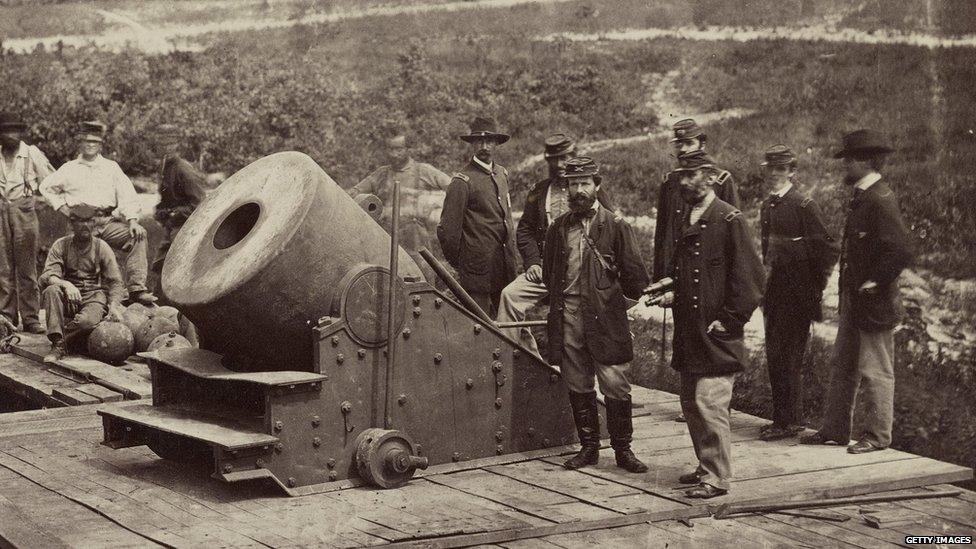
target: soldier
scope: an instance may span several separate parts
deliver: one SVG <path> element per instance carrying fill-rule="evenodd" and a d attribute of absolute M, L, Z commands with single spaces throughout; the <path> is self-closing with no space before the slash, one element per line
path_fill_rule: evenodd
<path fill-rule="evenodd" d="M 841 251 L 839 320 L 822 427 L 818 432 L 800 439 L 803 444 L 849 444 L 856 395 L 862 381 L 866 415 L 863 435 L 846 450 L 853 455 L 885 449 L 890 445 L 893 415 L 894 379 L 893 356 L 893 331 L 903 312 L 900 301 L 898 282 L 899 275 L 912 261 L 914 253 L 909 234 L 903 222 L 895 195 L 880 174 L 887 155 L 892 152 L 878 132 L 862 129 L 843 136 L 841 150 L 833 157 L 843 159 L 845 172 L 844 183 L 855 188 L 844 230 Z"/>
<path fill-rule="evenodd" d="M 459 272 L 460 284 L 493 319 L 497 313 L 501 291 L 515 276 L 518 267 L 517 263 L 507 169 L 491 160 L 495 147 L 508 141 L 509 136 L 496 131 L 495 121 L 490 118 L 476 117 L 470 126 L 470 133 L 459 137 L 470 144 L 474 154 L 469 163 L 453 177 L 447 192 L 437 233 L 445 258 Z"/>
<path fill-rule="evenodd" d="M 566 461 L 564 467 L 574 469 L 598 463 L 600 443 L 599 421 L 594 376 L 605 399 L 608 429 L 618 466 L 632 473 L 647 472 L 647 467 L 629 449 L 633 433 L 630 388 L 627 378 L 628 363 L 633 357 L 632 337 L 629 330 L 625 298 L 638 299 L 649 280 L 631 227 L 619 217 L 600 205 L 596 198 L 601 182 L 597 164 L 589 157 L 577 157 L 567 162 L 566 176 L 569 181 L 569 212 L 556 219 L 548 228 L 543 249 L 543 279 L 551 300 L 547 326 L 549 362 L 559 365 L 570 391 L 569 396 L 581 446 L 579 453 Z"/>
<path fill-rule="evenodd" d="M 681 484 L 698 484 L 685 492 L 689 498 L 710 498 L 727 493 L 732 474 L 730 441 L 729 410 L 735 373 L 743 370 L 746 356 L 743 338 L 744 326 L 760 302 L 763 279 L 762 264 L 754 248 L 746 220 L 735 207 L 717 198 L 712 181 L 713 162 L 704 151 L 696 151 L 679 156 L 679 180 L 682 198 L 688 204 L 669 273 L 676 282 L 675 291 L 664 296 L 663 305 L 673 307 L 675 323 L 672 365 L 681 375 L 680 399 L 682 409 L 699 463 L 695 471 L 680 477 Z"/>
<path fill-rule="evenodd" d="M 110 320 L 121 321 L 123 310 L 121 303 L 124 293 L 122 278 L 113 251 L 105 241 L 95 236 L 97 210 L 86 203 L 60 209 L 67 212 L 73 233 L 55 241 L 48 254 L 41 281 L 46 287 L 43 292 L 43 301 L 47 316 L 47 335 L 52 344 L 50 353 L 44 358 L 44 362 L 56 362 L 66 354 L 68 345 L 84 340 L 108 312 Z"/>
<path fill-rule="evenodd" d="M 80 156 L 64 164 L 56 172 L 45 179 L 40 187 L 40 192 L 54 209 L 67 216 L 72 206 L 86 204 L 95 208 L 94 235 L 103 240 L 118 253 L 124 254 L 129 300 L 147 305 L 153 304 L 157 299 L 146 287 L 148 264 L 146 230 L 138 223 L 139 209 L 135 187 L 116 162 L 105 158 L 100 154 L 106 126 L 100 122 L 82 122 L 79 137 Z M 116 210 L 121 219 L 114 218 Z"/>
<path fill-rule="evenodd" d="M 164 261 L 173 240 L 189 216 L 206 195 L 206 176 L 189 162 L 181 157 L 179 149 L 180 141 L 180 128 L 172 124 L 162 124 L 156 130 L 157 143 L 163 158 L 161 163 L 159 188 L 160 202 L 155 206 L 154 217 L 163 227 L 164 234 L 151 267 L 156 276 L 157 293 L 161 294 L 161 273 Z"/>
<path fill-rule="evenodd" d="M 516 322 L 524 320 L 527 309 L 547 300 L 548 292 L 542 281 L 542 256 L 546 231 L 551 222 L 569 211 L 569 192 L 567 180 L 563 177 L 566 161 L 576 153 L 575 140 L 558 132 L 546 138 L 544 156 L 548 165 L 548 177 L 538 182 L 530 191 L 526 199 L 524 211 L 516 229 L 516 241 L 526 271 L 503 289 L 497 320 L 501 322 Z M 535 354 L 539 354 L 536 342 L 529 329 L 507 329 L 509 336 L 518 341 L 521 331 L 523 341 Z M 611 208 L 605 192 L 601 189 L 597 194 L 597 199 L 604 208 Z"/>
<path fill-rule="evenodd" d="M 24 330 L 34 334 L 45 333 L 38 316 L 40 298 L 37 279 L 38 219 L 35 210 L 35 197 L 40 182 L 54 170 L 47 158 L 36 146 L 28 145 L 21 140 L 27 125 L 11 113 L 0 113 L 0 151 L 4 160 L 0 167 L 0 247 L 4 251 L 0 255 L 0 316 L 7 320 L 4 324 L 17 325 L 19 315 Z"/>
<path fill-rule="evenodd" d="M 837 248 L 823 221 L 823 216 L 816 202 L 800 193 L 793 185 L 797 164 L 793 151 L 784 145 L 775 145 L 767 150 L 762 166 L 765 183 L 770 193 L 761 205 L 761 244 L 767 276 L 763 302 L 763 312 L 765 327 L 765 344 L 773 404 L 773 422 L 761 429 L 760 439 L 768 441 L 792 437 L 803 430 L 801 402 L 802 388 L 802 365 L 812 320 L 822 320 L 821 300 L 823 291 L 837 258 Z"/>
<path fill-rule="evenodd" d="M 674 249 L 680 236 L 681 224 L 686 214 L 686 204 L 682 199 L 678 180 L 680 171 L 674 170 L 665 175 L 658 192 L 657 214 L 654 240 L 653 281 L 666 277 L 669 270 Z M 705 151 L 707 136 L 693 119 L 683 119 L 673 125 L 673 137 L 670 141 L 676 156 L 696 151 Z M 740 201 L 736 184 L 728 171 L 717 168 L 710 171 L 711 183 L 715 191 L 716 197 L 736 208 L 740 208 Z"/>
<path fill-rule="evenodd" d="M 391 226 L 392 205 L 391 196 L 394 181 L 398 180 L 400 184 L 400 220 L 399 243 L 427 273 L 426 262 L 421 259 L 418 252 L 421 247 L 431 248 L 430 235 L 430 225 L 435 224 L 435 204 L 439 207 L 443 202 L 444 193 L 451 183 L 451 178 L 430 164 L 418 162 L 411 158 L 407 136 L 401 132 L 390 136 L 385 142 L 385 152 L 388 164 L 379 167 L 346 192 L 354 198 L 362 194 L 375 194 L 385 205 L 380 221 L 389 231 Z"/>

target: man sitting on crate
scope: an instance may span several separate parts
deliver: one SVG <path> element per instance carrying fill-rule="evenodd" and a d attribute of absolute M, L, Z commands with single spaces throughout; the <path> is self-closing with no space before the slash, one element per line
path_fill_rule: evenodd
<path fill-rule="evenodd" d="M 557 218 L 548 229 L 543 250 L 543 281 L 550 293 L 550 311 L 548 317 L 549 363 L 561 365 L 562 374 L 569 388 L 574 420 L 582 447 L 578 454 L 564 463 L 565 468 L 576 469 L 599 462 L 600 431 L 594 375 L 605 398 L 608 430 L 618 466 L 632 473 L 647 472 L 647 466 L 637 459 L 630 447 L 633 432 L 630 387 L 627 377 L 628 363 L 633 357 L 632 337 L 629 330 L 625 298 L 638 299 L 650 280 L 631 227 L 618 216 L 601 206 L 596 199 L 601 181 L 597 164 L 589 157 L 576 157 L 567 162 L 565 176 L 568 180 L 570 211 Z"/>
<path fill-rule="evenodd" d="M 47 317 L 47 335 L 52 344 L 50 353 L 43 358 L 46 363 L 56 362 L 66 355 L 68 345 L 84 340 L 108 313 L 110 320 L 121 321 L 123 310 L 121 303 L 125 293 L 122 277 L 113 251 L 105 241 L 94 236 L 96 209 L 86 204 L 82 204 L 68 208 L 72 234 L 59 239 L 51 245 L 40 281 L 45 288 L 42 294 L 42 301 Z"/>

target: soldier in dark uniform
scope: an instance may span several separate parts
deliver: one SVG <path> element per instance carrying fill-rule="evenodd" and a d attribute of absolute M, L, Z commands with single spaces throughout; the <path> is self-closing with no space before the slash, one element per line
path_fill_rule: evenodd
<path fill-rule="evenodd" d="M 527 310 L 531 307 L 545 302 L 548 297 L 548 291 L 542 281 L 542 256 L 547 229 L 553 221 L 569 210 L 569 194 L 568 181 L 564 176 L 566 162 L 576 154 L 575 140 L 559 132 L 546 138 L 544 156 L 548 165 L 548 177 L 538 182 L 529 192 L 526 198 L 524 212 L 517 226 L 516 239 L 525 269 L 524 273 L 515 278 L 503 291 L 497 321 L 502 322 L 514 322 L 523 321 Z M 535 353 L 539 354 L 535 339 L 527 328 L 507 330 L 511 338 L 521 341 Z M 612 209 L 606 194 L 602 188 L 597 194 L 597 199 L 604 208 Z"/>
<path fill-rule="evenodd" d="M 550 309 L 548 317 L 549 361 L 559 365 L 570 392 L 569 396 L 581 446 L 579 453 L 564 463 L 565 468 L 574 469 L 597 463 L 600 445 L 599 422 L 594 376 L 598 382 L 606 404 L 608 429 L 618 466 L 632 473 L 644 473 L 648 468 L 635 457 L 630 447 L 633 432 L 630 387 L 626 374 L 633 355 L 632 337 L 629 330 L 625 298 L 638 299 L 649 281 L 632 229 L 622 219 L 600 205 L 596 198 L 601 182 L 597 164 L 587 157 L 576 157 L 567 163 L 566 176 L 569 180 L 570 212 L 559 217 L 548 227 L 543 252 L 543 280 L 550 293 Z"/>
<path fill-rule="evenodd" d="M 509 136 L 496 131 L 495 121 L 490 118 L 476 117 L 470 126 L 470 133 L 459 137 L 470 144 L 474 154 L 469 163 L 459 172 L 454 175 L 445 198 L 437 233 L 445 258 L 459 272 L 460 284 L 493 319 L 497 313 L 501 290 L 514 279 L 518 269 L 514 225 L 511 217 L 508 176 L 507 169 L 491 160 L 495 147 L 508 141 Z"/>
<path fill-rule="evenodd" d="M 180 155 L 179 146 L 181 137 L 179 127 L 172 124 L 164 124 L 157 127 L 156 138 L 162 157 L 159 188 L 160 200 L 155 209 L 154 217 L 163 227 L 164 235 L 151 267 L 156 277 L 156 293 L 162 296 L 161 279 L 160 275 L 165 258 L 174 238 L 189 216 L 205 196 L 206 176 Z"/>
<path fill-rule="evenodd" d="M 680 401 L 699 464 L 695 471 L 679 478 L 682 483 L 698 485 L 685 492 L 688 497 L 709 498 L 727 493 L 732 474 L 729 411 L 735 373 L 743 370 L 746 358 L 743 336 L 744 326 L 760 302 L 763 279 L 762 263 L 756 251 L 745 219 L 736 208 L 716 197 L 709 173 L 714 167 L 705 151 L 697 151 L 679 156 L 679 180 L 682 196 L 688 205 L 669 274 L 676 282 L 675 291 L 665 295 L 662 305 L 673 307 L 675 323 L 672 365 L 681 375 Z"/>
<path fill-rule="evenodd" d="M 657 214 L 654 241 L 653 271 L 652 275 L 654 282 L 665 277 L 669 271 L 674 248 L 680 236 L 681 224 L 686 214 L 687 206 L 681 197 L 679 181 L 679 172 L 675 170 L 666 174 L 658 190 Z M 675 123 L 673 127 L 674 136 L 670 141 L 676 156 L 696 151 L 705 151 L 707 136 L 693 119 L 684 119 Z M 709 172 L 716 197 L 736 208 L 741 207 L 736 183 L 729 172 L 715 167 Z"/>
<path fill-rule="evenodd" d="M 838 255 L 838 248 L 823 221 L 823 216 L 816 202 L 800 193 L 793 185 L 797 164 L 796 157 L 792 150 L 784 145 L 775 145 L 767 150 L 762 165 L 765 183 L 770 192 L 761 205 L 761 244 L 767 276 L 763 302 L 765 329 L 765 344 L 773 404 L 773 422 L 761 429 L 760 439 L 769 441 L 793 436 L 803 430 L 801 402 L 803 358 L 813 320 L 822 320 L 821 297 Z"/>
<path fill-rule="evenodd" d="M 855 188 L 844 230 L 841 255 L 839 320 L 822 427 L 818 432 L 800 439 L 805 444 L 849 444 L 856 396 L 860 385 L 866 411 L 863 433 L 857 442 L 846 449 L 849 453 L 858 454 L 885 449 L 890 445 L 893 416 L 894 381 L 893 332 L 903 313 L 900 299 L 898 281 L 901 272 L 910 265 L 914 255 L 910 234 L 903 221 L 895 195 L 880 174 L 887 154 L 892 152 L 879 133 L 871 130 L 859 130 L 844 136 L 841 150 L 834 155 L 844 161 L 845 174 L 844 183 Z"/>

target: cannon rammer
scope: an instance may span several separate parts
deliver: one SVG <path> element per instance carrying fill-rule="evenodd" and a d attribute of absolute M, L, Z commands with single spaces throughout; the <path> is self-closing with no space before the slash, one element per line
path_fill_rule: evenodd
<path fill-rule="evenodd" d="M 480 311 L 463 305 L 425 280 L 418 266 L 373 219 L 308 156 L 292 151 L 261 158 L 229 178 L 198 207 L 174 242 L 162 272 L 164 293 L 195 323 L 201 336 L 201 349 L 161 350 L 144 354 L 152 372 L 153 404 L 103 408 L 104 444 L 116 448 L 146 445 L 163 458 L 213 467 L 212 477 L 228 482 L 270 478 L 291 495 L 314 492 L 331 482 L 358 477 L 381 487 L 398 487 L 424 466 L 564 445 L 576 440 L 564 385 L 558 371 L 501 333 Z"/>

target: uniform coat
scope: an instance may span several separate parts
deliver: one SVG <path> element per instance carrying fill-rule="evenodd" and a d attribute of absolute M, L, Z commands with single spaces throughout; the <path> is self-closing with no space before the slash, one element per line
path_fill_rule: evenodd
<path fill-rule="evenodd" d="M 445 257 L 451 265 L 458 270 L 462 288 L 473 294 L 491 294 L 500 293 L 502 288 L 515 277 L 518 267 L 514 228 L 510 208 L 508 173 L 505 168 L 494 162 L 491 173 L 472 161 L 454 176 L 448 189 L 437 230 L 437 235 Z"/>
<path fill-rule="evenodd" d="M 760 302 L 763 279 L 763 268 L 744 218 L 732 205 L 715 198 L 695 224 L 684 228 L 678 241 L 670 274 L 676 281 L 675 300 L 673 306 L 675 324 L 672 367 L 684 374 L 709 375 L 725 375 L 741 371 L 745 360 L 743 328 Z M 724 335 L 710 334 L 705 330 L 715 320 L 720 320 L 730 333 Z"/>
<path fill-rule="evenodd" d="M 609 265 L 615 265 L 618 274 L 608 272 L 602 265 L 589 245 L 584 244 L 580 269 L 581 311 L 587 348 L 596 362 L 609 365 L 622 364 L 633 359 L 633 346 L 627 318 L 625 296 L 637 300 L 649 281 L 632 228 L 620 218 L 601 206 L 590 223 L 589 237 Z M 566 232 L 567 224 L 580 221 L 572 214 L 565 214 L 554 221 L 547 231 L 544 247 L 543 280 L 550 294 L 550 309 L 547 320 L 549 363 L 560 364 L 562 360 L 564 304 L 563 290 L 567 287 L 567 266 L 568 254 Z"/>
<path fill-rule="evenodd" d="M 550 185 L 554 183 L 554 178 L 547 178 L 538 182 L 529 192 L 526 198 L 523 214 L 517 226 L 516 235 L 517 245 L 526 269 L 532 265 L 541 265 L 545 238 L 550 221 L 546 207 L 547 197 Z M 596 196 L 601 206 L 609 210 L 613 209 L 607 193 L 603 189 L 599 189 Z"/>
<path fill-rule="evenodd" d="M 849 296 L 854 323 L 858 329 L 868 332 L 892 329 L 899 321 L 903 313 L 898 291 L 897 279 L 902 270 L 910 265 L 914 255 L 911 239 L 902 219 L 894 194 L 882 179 L 863 191 L 856 190 L 844 230 L 841 263 L 840 292 Z M 858 292 L 858 288 L 867 280 L 873 280 L 879 285 L 874 293 Z"/>
<path fill-rule="evenodd" d="M 681 234 L 683 220 L 690 208 L 681 197 L 679 179 L 680 172 L 672 171 L 666 174 L 659 188 L 658 196 L 656 225 L 654 239 L 653 280 L 658 281 L 670 272 L 673 254 Z M 740 200 L 735 182 L 729 172 L 720 170 L 713 185 L 716 197 L 736 208 L 740 207 Z"/>
<path fill-rule="evenodd" d="M 838 247 L 833 237 L 827 231 L 820 208 L 813 200 L 805 197 L 793 186 L 783 197 L 771 195 L 764 200 L 760 208 L 761 246 L 768 275 L 764 297 L 764 310 L 779 309 L 787 310 L 795 318 L 807 320 L 822 320 L 822 294 L 839 253 Z"/>

